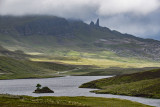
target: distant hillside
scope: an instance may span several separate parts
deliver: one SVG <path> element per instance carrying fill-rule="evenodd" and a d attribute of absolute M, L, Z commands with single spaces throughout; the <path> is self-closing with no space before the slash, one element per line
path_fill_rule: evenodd
<path fill-rule="evenodd" d="M 0 46 L 0 56 L 4 56 L 13 58 L 18 59 L 27 59 L 27 58 L 32 56 L 30 55 L 28 55 L 23 52 L 24 51 L 19 50 L 11 51 L 7 49 L 3 48 L 5 47 Z"/>
<path fill-rule="evenodd" d="M 120 56 L 127 57 L 134 57 L 149 58 L 157 60 L 159 60 L 160 56 L 160 42 L 155 40 L 149 39 L 144 39 L 140 38 L 127 34 L 123 34 L 117 31 L 113 31 L 108 28 L 99 26 L 99 21 L 98 19 L 95 25 L 94 22 L 91 22 L 90 25 L 78 20 L 68 20 L 63 18 L 52 16 L 25 16 L 21 17 L 7 16 L 0 16 L 0 44 L 1 44 L 9 49 L 16 50 L 22 50 L 26 52 L 39 52 L 53 54 L 58 51 L 59 52 L 65 53 L 67 51 L 72 50 L 80 52 L 86 52 L 95 53 L 101 51 L 109 51 L 114 53 Z"/>
<path fill-rule="evenodd" d="M 61 64 L 52 63 L 46 62 L 35 62 L 24 60 L 19 60 L 7 57 L 1 56 L 0 57 L 0 79 L 11 79 L 28 78 L 37 78 L 52 77 L 59 76 L 55 74 L 57 74 L 57 72 L 61 72 L 74 69 L 74 67 L 68 65 L 68 66 Z"/>
<path fill-rule="evenodd" d="M 160 98 L 160 69 L 157 69 L 153 70 L 142 72 L 117 76 L 109 78 L 92 81 L 84 84 L 79 87 L 84 88 L 98 88 L 102 90 L 93 91 L 93 92 L 100 93 L 106 93 L 126 95 L 133 96 L 149 97 L 156 98 Z"/>

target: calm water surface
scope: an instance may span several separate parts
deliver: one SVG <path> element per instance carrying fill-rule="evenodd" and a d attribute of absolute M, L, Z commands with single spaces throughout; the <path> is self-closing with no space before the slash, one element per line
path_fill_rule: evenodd
<path fill-rule="evenodd" d="M 160 107 L 160 99 L 152 99 L 137 97 L 132 97 L 119 95 L 103 94 L 98 94 L 88 92 L 94 89 L 77 88 L 82 84 L 93 80 L 104 78 L 107 78 L 111 76 L 67 76 L 65 77 L 54 78 L 40 79 L 24 79 L 6 80 L 0 80 L 0 93 L 6 93 L 16 95 L 25 95 L 37 97 L 40 96 L 90 96 L 99 97 L 116 98 L 125 99 L 138 102 L 149 105 Z M 43 86 L 47 86 L 51 89 L 54 90 L 55 93 L 49 94 L 39 94 L 31 93 L 37 88 L 35 87 L 37 83 L 39 83 Z"/>

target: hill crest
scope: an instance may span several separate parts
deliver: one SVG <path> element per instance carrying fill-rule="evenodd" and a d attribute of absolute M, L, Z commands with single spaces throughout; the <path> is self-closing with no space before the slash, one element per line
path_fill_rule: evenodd
<path fill-rule="evenodd" d="M 95 52 L 104 50 L 111 51 L 115 53 L 119 56 L 128 57 L 133 57 L 148 58 L 156 60 L 160 60 L 160 42 L 156 40 L 139 38 L 132 35 L 127 34 L 123 34 L 119 32 L 114 30 L 110 30 L 109 28 L 99 26 L 99 18 L 97 21 L 95 25 L 93 27 L 93 23 L 89 25 L 83 22 L 84 21 L 74 20 L 69 20 L 62 18 L 54 16 L 25 16 L 21 17 L 7 16 L 0 16 L 0 43 L 4 46 L 11 47 L 15 49 L 20 49 L 26 51 L 40 51 L 45 53 L 46 52 L 53 52 L 53 50 L 60 50 L 64 49 L 69 50 L 73 50 L 83 52 Z"/>

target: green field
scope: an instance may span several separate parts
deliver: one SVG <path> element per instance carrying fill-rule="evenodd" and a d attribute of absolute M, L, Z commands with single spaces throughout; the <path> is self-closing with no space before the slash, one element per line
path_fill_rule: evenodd
<path fill-rule="evenodd" d="M 126 100 L 117 99 L 113 98 L 105 98 L 87 97 L 36 97 L 22 96 L 4 95 L 0 95 L 0 106 L 3 107 L 37 107 L 152 107 L 147 105 L 146 105 L 135 102 L 130 101 Z"/>
<path fill-rule="evenodd" d="M 132 57 L 124 58 L 126 57 L 120 57 L 113 52 L 109 51 L 101 51 L 93 53 L 89 52 L 82 52 L 70 50 L 66 50 L 66 49 L 52 52 L 47 54 L 43 53 L 35 52 L 30 52 L 26 54 L 22 51 L 18 50 L 14 51 L 8 50 L 1 46 L 0 47 L 0 79 L 10 79 L 31 78 L 43 78 L 60 76 L 73 75 L 86 75 L 90 76 L 103 75 L 118 75 L 127 74 L 144 71 L 159 68 L 160 66 L 160 62 L 147 59 L 140 59 Z"/>
<path fill-rule="evenodd" d="M 102 79 L 89 82 L 84 84 L 79 87 L 84 88 L 97 88 L 101 90 L 92 91 L 94 92 L 97 93 L 109 94 L 107 93 L 123 95 L 136 96 L 146 97 L 155 98 L 160 98 L 160 69 L 156 69 L 158 70 L 151 70 L 149 71 L 136 73 L 123 75 L 119 76 L 117 76 L 110 78 Z"/>
<path fill-rule="evenodd" d="M 160 66 L 158 65 L 160 64 L 153 62 L 145 62 L 141 61 L 145 66 L 143 66 L 141 65 L 138 69 L 138 64 L 136 65 L 134 61 L 127 64 L 131 66 L 129 67 L 130 66 L 125 67 L 124 65 L 128 63 L 126 62 L 115 61 L 104 59 L 96 59 L 96 60 L 91 58 L 89 59 L 74 57 L 56 57 L 36 56 L 30 56 L 32 57 L 31 59 L 32 61 L 25 59 L 20 60 L 20 59 L 13 58 L 2 56 L 0 56 L 0 79 L 12 79 L 31 78 L 44 78 L 61 76 L 72 75 L 94 76 L 103 75 L 101 76 L 108 75 L 116 75 L 129 74 L 137 72 L 145 71 L 153 69 L 155 69 Z M 113 66 L 115 62 L 116 65 L 118 64 L 121 66 L 119 67 Z M 145 67 L 148 66 L 149 66 L 149 65 L 152 67 Z M 103 66 L 100 65 L 103 64 Z M 114 63 L 110 63 L 113 62 L 114 62 Z"/>
<path fill-rule="evenodd" d="M 118 75 L 127 74 L 144 71 L 155 69 L 160 67 L 160 63 L 157 61 L 144 60 L 140 60 L 136 58 L 125 58 L 121 57 L 121 58 L 117 56 L 111 57 L 114 54 L 107 54 L 107 52 L 102 52 L 106 54 L 103 54 L 105 55 L 99 54 L 99 58 L 93 55 L 93 57 L 91 54 L 83 53 L 84 56 L 74 55 L 76 54 L 72 52 L 72 55 L 70 56 L 51 56 L 35 58 L 30 58 L 31 61 L 46 62 L 51 62 L 65 64 L 74 66 L 78 66 L 78 69 L 66 73 L 66 75 L 81 75 L 94 76 L 103 75 L 101 76 L 108 75 Z"/>
<path fill-rule="evenodd" d="M 158 61 L 157 61 L 146 59 L 134 57 L 121 57 L 117 55 L 113 52 L 109 51 L 101 51 L 93 53 L 94 52 L 82 52 L 70 50 L 66 51 L 62 51 L 63 50 L 59 51 L 54 51 L 52 54 L 48 55 L 44 56 L 46 57 L 41 57 L 35 58 L 33 57 L 29 59 L 33 61 L 51 62 L 56 62 L 73 65 L 85 65 L 97 67 L 102 68 L 116 67 L 123 68 L 135 68 L 152 67 L 160 67 L 160 62 Z"/>

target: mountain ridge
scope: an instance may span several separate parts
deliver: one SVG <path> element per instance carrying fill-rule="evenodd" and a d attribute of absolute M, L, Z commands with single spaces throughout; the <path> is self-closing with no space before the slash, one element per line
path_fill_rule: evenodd
<path fill-rule="evenodd" d="M 123 34 L 119 32 L 114 30 L 110 30 L 109 28 L 105 27 L 101 27 L 99 24 L 99 18 L 96 23 L 95 25 L 93 21 L 93 23 L 89 25 L 79 20 L 69 20 L 62 18 L 54 16 L 24 16 L 20 17 L 12 16 L 0 16 L 0 44 L 5 47 L 9 47 L 13 49 L 13 50 L 18 49 L 25 51 L 34 51 L 47 52 L 47 51 L 52 53 L 56 50 L 73 50 L 83 52 L 95 52 L 104 50 L 113 52 L 120 56 L 125 57 L 131 57 L 148 58 L 156 60 L 160 60 L 160 42 L 156 40 L 139 38 L 129 34 Z"/>

